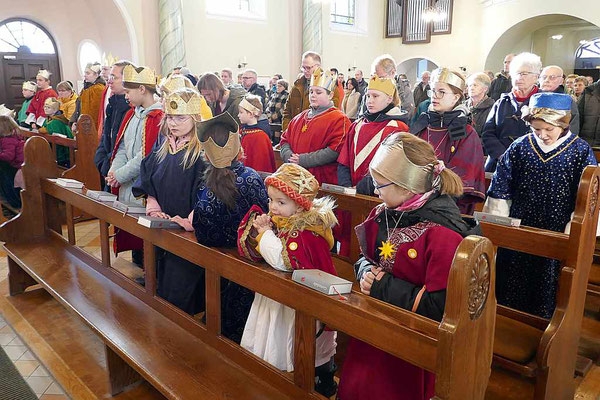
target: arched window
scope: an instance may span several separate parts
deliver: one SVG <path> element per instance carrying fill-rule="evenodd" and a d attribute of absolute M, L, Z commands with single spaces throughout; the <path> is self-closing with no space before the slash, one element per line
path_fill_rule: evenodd
<path fill-rule="evenodd" d="M 83 75 L 83 73 L 87 64 L 90 63 L 101 62 L 101 51 L 97 44 L 90 40 L 85 40 L 80 43 L 79 49 L 79 58 L 78 56 L 80 70 Z"/>
<path fill-rule="evenodd" d="M 600 65 L 600 38 L 597 38 L 589 41 L 584 40 L 580 41 L 580 45 L 577 50 L 575 54 L 575 69 L 592 69 L 599 65 Z"/>
<path fill-rule="evenodd" d="M 55 54 L 56 52 L 53 41 L 44 29 L 32 22 L 25 20 L 10 20 L 0 25 L 0 52 L 18 52 L 19 49 L 25 47 L 29 49 L 31 53 Z"/>

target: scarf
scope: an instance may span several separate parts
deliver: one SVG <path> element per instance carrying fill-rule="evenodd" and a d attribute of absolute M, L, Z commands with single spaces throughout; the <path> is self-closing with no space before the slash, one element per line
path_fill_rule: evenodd
<path fill-rule="evenodd" d="M 533 94 L 537 93 L 539 89 L 538 86 L 534 86 L 533 90 L 525 97 L 519 97 L 515 88 L 513 88 L 512 92 L 517 102 L 522 103 L 528 100 Z"/>
<path fill-rule="evenodd" d="M 391 103 L 383 109 L 377 112 L 371 113 L 367 111 L 363 116 L 366 119 L 370 122 L 372 122 L 376 120 L 379 116 L 383 114 L 384 115 L 388 112 L 393 108 L 394 108 L 394 105 L 395 104 Z"/>

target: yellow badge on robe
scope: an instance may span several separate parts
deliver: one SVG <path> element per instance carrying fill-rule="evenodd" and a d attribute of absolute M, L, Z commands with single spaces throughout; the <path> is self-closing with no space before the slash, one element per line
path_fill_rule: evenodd
<path fill-rule="evenodd" d="M 412 248 L 410 249 L 409 249 L 407 253 L 408 255 L 411 259 L 415 259 L 417 257 L 417 253 L 416 249 Z"/>
<path fill-rule="evenodd" d="M 298 247 L 298 244 L 295 242 L 290 242 L 288 246 L 291 251 L 295 251 Z"/>
<path fill-rule="evenodd" d="M 306 132 L 308 128 L 308 125 L 305 124 L 301 129 L 301 132 Z"/>
<path fill-rule="evenodd" d="M 453 146 L 451 146 L 451 152 L 454 153 L 455 151 L 455 147 Z"/>

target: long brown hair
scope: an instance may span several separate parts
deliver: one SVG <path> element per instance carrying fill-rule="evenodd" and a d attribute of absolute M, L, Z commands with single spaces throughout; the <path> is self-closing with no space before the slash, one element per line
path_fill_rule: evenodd
<path fill-rule="evenodd" d="M 226 90 L 227 90 L 221 79 L 216 75 L 210 72 L 202 75 L 199 80 L 197 86 L 199 91 L 203 90 L 207 90 L 212 91 L 216 102 L 220 102 Z"/>
<path fill-rule="evenodd" d="M 239 193 L 236 184 L 236 174 L 229 168 L 215 168 L 205 156 L 205 159 L 208 165 L 205 171 L 204 176 L 205 185 L 213 192 L 218 199 L 226 205 L 228 209 L 233 210 L 239 197 Z M 223 125 L 219 124 L 215 124 L 207 134 L 207 139 L 211 137 L 217 146 L 224 146 L 227 142 L 229 138 L 229 130 Z"/>
<path fill-rule="evenodd" d="M 18 125 L 12 117 L 3 115 L 0 115 L 0 137 L 9 136 L 18 134 L 19 129 Z"/>
<path fill-rule="evenodd" d="M 403 132 L 393 135 L 394 143 L 402 141 L 404 151 L 408 159 L 414 164 L 422 166 L 432 163 L 439 163 L 432 146 L 427 142 L 412 134 Z M 451 196 L 458 197 L 463 194 L 463 186 L 461 178 L 455 173 L 446 167 L 440 174 L 441 183 L 440 188 L 440 194 L 447 194 Z"/>

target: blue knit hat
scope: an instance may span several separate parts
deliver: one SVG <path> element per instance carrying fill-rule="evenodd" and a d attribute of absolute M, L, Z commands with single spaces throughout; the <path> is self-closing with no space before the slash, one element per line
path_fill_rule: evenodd
<path fill-rule="evenodd" d="M 573 99 L 570 95 L 550 92 L 538 93 L 531 96 L 528 106 L 522 107 L 522 119 L 528 122 L 534 119 L 540 119 L 550 124 L 560 127 L 564 129 L 568 128 L 571 117 L 571 108 Z"/>

